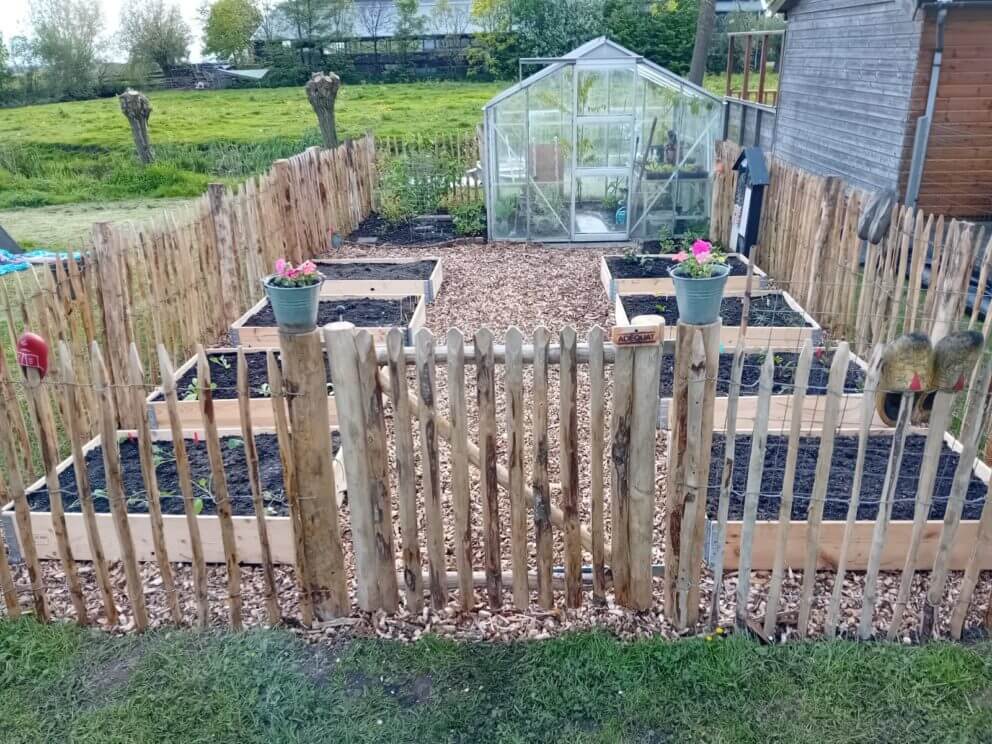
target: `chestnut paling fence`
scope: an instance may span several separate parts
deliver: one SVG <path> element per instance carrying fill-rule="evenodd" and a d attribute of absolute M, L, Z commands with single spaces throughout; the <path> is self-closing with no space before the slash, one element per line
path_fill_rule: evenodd
<path fill-rule="evenodd" d="M 18 590 L 4 552 L 0 564 L 0 586 L 8 615 L 18 614 L 29 600 L 39 618 L 52 617 L 51 584 L 66 582 L 75 620 L 90 623 L 85 592 L 100 592 L 104 619 L 113 624 L 124 609 L 139 630 L 150 624 L 140 562 L 154 562 L 172 623 L 208 623 L 207 561 L 225 563 L 230 625 L 243 625 L 242 563 L 261 564 L 267 622 L 278 623 L 288 612 L 274 579 L 277 562 L 293 563 L 300 592 L 300 620 L 306 624 L 363 611 L 434 608 L 575 607 L 608 599 L 638 611 L 661 604 L 672 626 L 685 630 L 718 623 L 732 605 L 736 624 L 770 639 L 785 624 L 797 634 L 841 632 L 894 637 L 914 626 L 923 638 L 939 633 L 958 637 L 977 616 L 981 573 L 992 557 L 992 511 L 983 505 L 980 519 L 966 525 L 960 516 L 978 467 L 975 458 L 987 411 L 992 361 L 983 360 L 965 391 L 938 391 L 933 415 L 965 398 L 958 462 L 952 474 L 940 471 L 936 457 L 947 440 L 943 425 L 930 427 L 921 472 L 915 474 L 913 523 L 899 529 L 890 520 L 909 428 L 909 405 L 903 406 L 885 449 L 886 473 L 873 520 L 857 518 L 866 456 L 879 452 L 874 418 L 879 358 L 872 359 L 860 399 L 845 397 L 843 382 L 851 351 L 845 342 L 834 347 L 819 423 L 810 423 L 804 401 L 815 347 L 805 341 L 793 372 L 786 418 L 771 418 L 776 356 L 764 355 L 750 427 L 739 426 L 746 343 L 736 345 L 725 418 L 714 418 L 720 326 L 676 326 L 670 342 L 640 338 L 640 346 L 615 346 L 598 326 L 582 342 L 571 327 L 554 336 L 540 327 L 529 340 L 511 328 L 500 345 L 485 327 L 470 336 L 454 328 L 442 340 L 422 329 L 411 348 L 398 328 L 377 348 L 370 334 L 340 322 L 303 336 L 281 336 L 281 364 L 267 351 L 270 394 L 289 518 L 292 549 L 279 559 L 263 498 L 244 351 L 238 351 L 238 397 L 253 515 L 233 516 L 223 456 L 206 351 L 197 352 L 202 441 L 208 452 L 214 514 L 202 513 L 182 427 L 171 359 L 163 344 L 156 348 L 183 506 L 180 515 L 162 515 L 152 418 L 137 346 L 128 349 L 129 382 L 112 384 L 98 343 L 87 360 L 92 382 L 83 385 L 67 342 L 59 344 L 56 378 L 24 380 L 33 420 L 41 434 L 50 512 L 33 514 L 18 468 L 6 468 L 1 486 L 12 502 L 16 529 L 6 533 L 25 562 L 28 586 Z M 64 512 L 51 407 L 75 413 L 85 390 L 95 397 L 109 514 L 98 513 L 94 491 L 78 474 L 92 445 L 81 431 L 70 429 L 79 515 Z M 832 451 L 848 404 L 861 410 L 855 482 L 843 492 L 829 482 Z M 759 502 L 767 495 L 765 448 L 773 435 L 788 441 L 778 520 L 757 520 Z M 148 513 L 134 514 L 122 478 L 121 448 L 131 435 L 137 440 Z M 336 500 L 324 357 L 331 369 L 348 502 Z M 735 447 L 727 446 L 712 478 L 711 447 L 716 434 L 752 439 L 743 492 L 735 484 Z M 658 429 L 658 385 L 663 354 L 674 354 L 671 431 Z M 814 478 L 805 520 L 790 520 L 792 489 L 805 467 Z M 185 617 L 175 573 L 178 562 L 191 564 L 196 617 Z M 838 544 L 822 518 L 825 502 L 849 501 Z M 947 507 L 935 534 L 927 516 L 941 480 Z M 83 552 L 95 565 L 94 585 L 84 583 L 75 564 Z M 728 513 L 735 491 L 744 501 L 735 542 Z M 807 436 L 817 436 L 815 466 L 796 459 Z M 14 434 L 0 430 L 0 455 L 16 464 Z M 114 595 L 111 559 L 122 567 L 128 599 Z M 883 570 L 898 576 L 898 596 L 879 596 Z M 127 405 L 135 429 L 119 432 L 116 400 Z M 47 580 L 40 561 L 46 557 L 61 560 L 62 577 Z M 657 485 L 662 440 L 668 444 L 667 487 Z M 855 571 L 863 578 L 863 590 L 844 588 Z M 714 488 L 718 492 L 716 513 L 706 505 Z M 649 317 L 637 321 L 642 332 L 658 321 Z"/>
<path fill-rule="evenodd" d="M 873 345 L 893 339 L 900 331 L 919 330 L 940 337 L 958 326 L 977 327 L 981 310 L 977 302 L 968 314 L 967 305 L 972 268 L 978 263 L 981 268 L 974 296 L 982 297 L 992 276 L 992 236 L 976 223 L 930 214 L 847 185 L 841 178 L 816 175 L 772 158 L 759 238 L 752 257 L 767 272 L 775 286 L 790 292 L 835 338 L 847 338 L 855 352 L 865 357 Z M 729 245 L 738 175 L 732 168 L 741 148 L 730 141 L 718 143 L 719 169 L 715 179 L 711 233 L 715 239 Z M 980 329 L 988 337 L 992 316 L 987 314 Z"/>
<path fill-rule="evenodd" d="M 375 175 L 375 143 L 370 135 L 329 150 L 315 147 L 291 158 L 275 162 L 268 173 L 250 179 L 233 190 L 217 183 L 186 208 L 169 211 L 143 223 L 95 223 L 90 242 L 78 247 L 83 257 L 3 277 L 2 292 L 9 354 L 21 330 L 28 327 L 51 341 L 64 341 L 72 355 L 81 386 L 77 426 L 82 433 L 96 432 L 99 406 L 90 385 L 89 346 L 96 340 L 102 347 L 121 425 L 134 426 L 136 412 L 126 399 L 129 345 L 135 343 L 148 383 L 157 380 L 156 344 L 162 343 L 174 358 L 186 359 L 197 343 L 217 338 L 263 294 L 260 279 L 269 273 L 276 258 L 284 256 L 297 262 L 328 249 L 332 233 L 348 234 L 371 210 Z M 27 416 L 18 413 L 10 356 L 0 355 L 0 395 L 12 412 L 9 421 L 18 442 L 19 462 L 29 465 L 35 433 Z"/>

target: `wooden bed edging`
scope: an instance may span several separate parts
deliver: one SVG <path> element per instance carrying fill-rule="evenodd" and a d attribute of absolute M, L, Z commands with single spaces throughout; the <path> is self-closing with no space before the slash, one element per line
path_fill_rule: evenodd
<path fill-rule="evenodd" d="M 894 520 L 889 522 L 881 558 L 880 571 L 901 571 L 905 562 L 913 526 L 913 520 Z M 753 571 L 769 571 L 773 568 L 779 524 L 777 520 L 757 520 L 754 527 L 751 567 Z M 836 570 L 846 525 L 845 520 L 823 520 L 819 526 L 819 547 L 816 567 L 821 570 Z M 847 571 L 865 571 L 868 565 L 875 523 L 874 519 L 856 521 L 851 537 L 846 566 Z M 978 537 L 980 521 L 962 519 L 948 557 L 948 570 L 961 571 L 966 568 Z M 804 520 L 791 520 L 785 556 L 785 568 L 802 571 L 806 554 L 808 521 Z M 930 571 L 938 550 L 944 523 L 943 519 L 926 521 L 915 566 L 916 571 Z M 743 520 L 728 520 L 724 545 L 724 570 L 737 570 L 740 556 Z M 717 551 L 717 520 L 707 517 L 703 550 L 705 563 L 711 567 Z M 988 484 L 992 470 L 983 462 L 977 459 L 973 465 L 974 475 Z M 951 449 L 960 453 L 963 447 L 957 439 L 945 431 L 944 440 Z M 992 569 L 992 553 L 982 556 L 981 569 Z M 855 429 L 840 429 L 837 434 L 858 435 Z"/>
<path fill-rule="evenodd" d="M 417 279 L 326 279 L 321 289 L 321 298 L 341 296 L 423 295 L 427 304 L 432 304 L 440 291 L 444 276 L 441 256 L 424 256 L 422 257 L 379 257 L 328 259 L 315 259 L 319 269 L 321 265 L 356 263 L 376 263 L 389 264 L 416 263 L 422 261 L 435 261 L 436 264 L 429 278 L 423 280 Z"/>
<path fill-rule="evenodd" d="M 610 302 L 615 302 L 618 295 L 633 294 L 674 294 L 674 283 L 670 278 L 660 277 L 612 278 L 607 260 L 611 258 L 625 258 L 619 254 L 609 254 L 600 257 L 600 279 Z M 742 293 L 746 290 L 747 276 L 729 276 L 724 291 L 729 294 Z M 770 289 L 770 280 L 766 273 L 755 265 L 753 274 L 759 279 L 755 289 Z M 729 253 L 728 258 L 736 258 L 750 266 L 750 258 L 738 253 Z M 645 254 L 652 256 L 659 254 Z"/>
<path fill-rule="evenodd" d="M 294 536 L 291 516 L 266 516 L 266 525 L 274 564 L 295 564 Z M 193 556 L 185 514 L 162 514 L 169 562 L 192 562 Z M 239 562 L 245 564 L 261 564 L 262 558 L 255 516 L 232 516 Z M 197 518 L 206 563 L 224 564 L 225 558 L 220 521 L 217 516 L 199 514 Z M 30 519 L 39 558 L 43 560 L 58 560 L 58 550 L 50 512 L 31 511 Z M 133 536 L 136 559 L 140 562 L 151 562 L 156 560 L 150 514 L 128 513 L 128 522 Z M 83 513 L 67 512 L 65 516 L 70 546 L 77 561 L 93 561 L 86 533 Z M 13 502 L 9 502 L 0 511 L 0 528 L 6 538 L 11 562 L 20 562 L 22 540 L 14 519 Z M 106 560 L 119 561 L 121 554 L 112 513 L 97 513 L 96 518 Z M 347 487 L 340 448 L 333 461 L 338 500 L 342 500 Z M 173 441 L 169 430 L 152 430 L 155 441 Z M 219 437 L 242 436 L 240 428 L 219 428 Z M 83 449 L 84 456 L 102 444 L 98 436 L 86 443 Z M 46 484 L 42 477 L 25 489 L 28 496 Z M 57 470 L 59 474 L 73 465 L 71 455 L 60 463 Z M 271 427 L 254 427 L 255 435 L 277 433 Z M 191 439 L 195 433 L 203 437 L 203 428 L 183 432 Z M 137 436 L 136 431 L 122 430 L 120 434 Z"/>
<path fill-rule="evenodd" d="M 279 349 L 279 330 L 277 326 L 249 326 L 245 324 L 268 303 L 268 299 L 264 297 L 231 325 L 229 332 L 229 343 L 233 346 L 241 346 L 247 349 Z M 405 329 L 404 344 L 412 346 L 414 336 L 417 330 L 425 325 L 426 319 L 425 295 L 417 294 L 419 298 L 415 311 Z M 392 327 L 366 327 L 360 328 L 371 333 L 377 345 L 384 345 L 386 336 Z M 345 299 L 388 299 L 397 300 L 410 295 L 383 295 L 373 298 L 362 295 L 334 295 L 334 297 Z M 327 297 L 322 296 L 319 301 L 327 301 Z"/>
<path fill-rule="evenodd" d="M 238 398 L 220 399 L 215 397 L 212 402 L 217 426 L 222 429 L 237 429 L 240 425 L 240 410 Z M 166 400 L 160 387 L 147 396 L 146 401 L 151 429 L 169 429 L 169 423 Z M 274 429 L 275 424 L 271 398 L 262 398 L 252 397 L 250 401 L 251 419 L 254 425 L 262 430 Z M 183 429 L 191 431 L 202 427 L 202 422 L 199 401 L 195 400 L 188 401 L 178 398 L 177 407 Z M 174 379 L 176 383 L 189 371 L 195 369 L 198 358 L 194 355 L 176 370 Z M 331 427 L 337 425 L 337 410 L 333 395 L 329 395 L 327 401 Z M 218 347 L 204 350 L 208 357 L 219 354 L 236 354 L 239 349 L 230 347 Z M 265 354 L 265 350 L 257 349 L 245 349 L 246 354 Z"/>

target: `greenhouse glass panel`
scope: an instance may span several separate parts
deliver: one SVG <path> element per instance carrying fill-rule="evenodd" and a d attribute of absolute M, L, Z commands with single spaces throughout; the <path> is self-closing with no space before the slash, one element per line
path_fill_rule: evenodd
<path fill-rule="evenodd" d="M 487 201 L 491 239 L 500 240 L 592 241 L 597 240 L 657 239 L 661 235 L 707 230 L 710 208 L 714 147 L 723 109 L 716 97 L 603 37 L 589 42 L 561 58 L 547 61 L 547 66 L 495 97 L 485 108 Z"/>

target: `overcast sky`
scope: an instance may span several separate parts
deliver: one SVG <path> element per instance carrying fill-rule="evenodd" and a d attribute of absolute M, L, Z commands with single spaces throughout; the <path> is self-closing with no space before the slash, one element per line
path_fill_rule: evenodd
<path fill-rule="evenodd" d="M 6 44 L 14 35 L 30 35 L 29 14 L 29 0 L 0 0 L 0 31 Z M 120 10 L 123 0 L 98 0 L 102 13 L 106 37 L 111 43 L 108 55 L 111 59 L 121 60 L 123 55 L 118 47 L 116 35 L 118 29 Z M 197 9 L 203 0 L 170 0 L 181 7 L 183 15 L 193 32 L 194 37 L 190 52 L 191 61 L 200 61 L 200 24 Z"/>

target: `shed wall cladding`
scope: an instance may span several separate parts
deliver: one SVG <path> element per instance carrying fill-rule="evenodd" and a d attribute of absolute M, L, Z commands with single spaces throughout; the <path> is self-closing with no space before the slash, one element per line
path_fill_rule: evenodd
<path fill-rule="evenodd" d="M 992 8 L 971 8 L 951 7 L 945 25 L 944 56 L 919 199 L 920 208 L 950 216 L 987 219 L 992 216 Z M 906 184 L 917 117 L 924 113 L 936 38 L 935 14 L 931 11 L 927 16 L 922 38 L 916 79 L 913 88 L 901 183 Z"/>
<path fill-rule="evenodd" d="M 788 24 L 774 148 L 777 156 L 807 170 L 824 175 L 841 175 L 849 184 L 867 189 L 894 188 L 898 185 L 910 97 L 917 65 L 922 18 L 913 19 L 912 3 L 893 0 L 869 3 L 852 0 L 801 0 L 788 14 Z"/>

